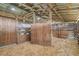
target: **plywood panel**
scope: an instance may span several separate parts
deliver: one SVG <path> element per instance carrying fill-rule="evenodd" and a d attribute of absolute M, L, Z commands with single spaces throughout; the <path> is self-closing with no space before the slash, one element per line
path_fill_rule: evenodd
<path fill-rule="evenodd" d="M 13 43 L 16 42 L 16 24 L 15 23 L 16 23 L 14 20 L 9 19 L 8 27 L 10 28 L 8 29 L 8 34 L 9 34 L 9 36 L 7 36 L 8 37 L 9 41 L 8 41 L 9 43 Z M 10 41 L 10 42 L 9 41 Z"/>
<path fill-rule="evenodd" d="M 51 26 L 49 24 L 45 23 L 35 23 L 37 24 L 33 24 L 31 30 L 31 42 L 36 44 L 47 45 L 51 45 L 51 34 L 50 36 L 51 32 Z"/>
<path fill-rule="evenodd" d="M 0 30 L 2 26 L 2 31 L 1 29 L 2 35 L 0 35 L 1 36 L 0 40 L 0 44 L 3 45 L 11 44 L 16 42 L 16 21 L 12 19 L 1 17 L 0 18 L 0 22 L 1 20 L 0 24 L 1 22 L 2 24 L 0 28 Z"/>

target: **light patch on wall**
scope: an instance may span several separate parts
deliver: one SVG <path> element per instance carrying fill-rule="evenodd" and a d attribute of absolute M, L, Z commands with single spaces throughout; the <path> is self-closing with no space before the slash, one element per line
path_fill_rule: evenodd
<path fill-rule="evenodd" d="M 12 11 L 16 11 L 16 9 L 15 8 L 11 8 Z"/>

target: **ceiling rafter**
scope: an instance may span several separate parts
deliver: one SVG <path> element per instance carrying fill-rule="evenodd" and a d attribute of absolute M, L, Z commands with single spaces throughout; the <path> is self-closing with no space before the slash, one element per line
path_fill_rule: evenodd
<path fill-rule="evenodd" d="M 14 14 L 2 11 L 0 11 L 0 16 L 7 17 L 11 18 L 16 19 L 16 16 L 18 15 L 14 15 Z M 20 19 L 24 19 L 20 16 L 21 17 L 18 16 L 19 21 Z"/>
<path fill-rule="evenodd" d="M 22 6 L 31 10 L 32 11 L 33 10 L 32 7 L 29 6 L 24 4 L 25 3 L 19 3 L 19 6 Z"/>
<path fill-rule="evenodd" d="M 52 4 L 48 4 L 49 8 L 59 17 L 62 21 L 64 21 L 63 17 L 57 12 L 55 8 L 53 8 Z"/>
<path fill-rule="evenodd" d="M 65 10 L 63 11 L 68 10 L 79 10 L 79 7 L 76 7 L 72 8 L 68 8 L 70 9 L 63 8 L 56 10 L 59 11 Z"/>
<path fill-rule="evenodd" d="M 79 15 L 78 12 L 79 11 L 79 6 L 77 5 L 74 6 L 74 4 L 71 4 L 71 7 L 70 4 L 57 4 L 57 3 L 55 4 L 55 3 L 45 3 L 44 5 L 43 3 L 37 3 L 37 4 L 33 3 L 31 5 L 30 3 L 15 3 L 15 5 L 10 3 L 12 7 L 12 5 L 14 5 L 16 7 L 17 7 L 16 10 L 18 10 L 17 8 L 20 8 L 21 10 L 24 10 L 24 13 L 21 14 L 21 13 L 17 16 L 20 17 L 21 19 L 25 19 L 28 18 L 30 21 L 31 17 L 33 15 L 33 12 L 35 12 L 36 16 L 43 17 L 43 16 L 46 16 L 44 18 L 47 19 L 47 17 L 49 17 L 49 8 L 51 11 L 52 12 L 52 15 L 53 16 L 52 19 L 54 19 L 54 20 L 65 21 L 65 20 L 71 20 L 72 21 L 72 20 L 75 20 L 75 18 Z M 16 16 L 17 14 L 15 14 Z M 5 4 L 6 5 L 6 4 Z M 4 11 L 5 12 L 5 11 Z M 15 12 L 16 13 L 16 12 Z M 14 14 L 14 13 L 13 13 Z M 60 20 L 59 19 L 60 19 Z"/>
<path fill-rule="evenodd" d="M 64 21 L 66 21 L 66 20 L 63 16 L 62 14 L 57 11 L 57 12 Z M 56 3 L 54 4 L 56 8 L 54 9 L 58 10 L 58 5 Z"/>

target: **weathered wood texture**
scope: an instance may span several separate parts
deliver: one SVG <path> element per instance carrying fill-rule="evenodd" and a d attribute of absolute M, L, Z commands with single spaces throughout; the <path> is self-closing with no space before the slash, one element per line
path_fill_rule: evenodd
<path fill-rule="evenodd" d="M 23 34 L 25 35 L 18 34 L 17 37 L 17 43 L 22 43 L 28 41 L 30 41 L 29 35 Z"/>
<path fill-rule="evenodd" d="M 1 47 L 3 45 L 11 44 L 16 42 L 16 21 L 12 19 L 1 17 L 0 18 L 0 43 Z"/>
<path fill-rule="evenodd" d="M 32 24 L 31 31 L 31 43 L 33 43 L 43 45 L 49 45 L 50 47 L 51 43 L 51 28 L 50 24 L 44 23 L 35 23 L 37 24 Z"/>
<path fill-rule="evenodd" d="M 69 34 L 71 31 L 52 31 L 53 36 L 55 37 L 62 38 L 66 38 Z"/>

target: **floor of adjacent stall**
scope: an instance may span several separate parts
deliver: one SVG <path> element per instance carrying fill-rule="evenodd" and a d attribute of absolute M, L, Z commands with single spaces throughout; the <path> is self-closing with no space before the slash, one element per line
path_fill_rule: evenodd
<path fill-rule="evenodd" d="M 77 45 L 77 41 L 75 40 L 70 39 L 66 39 L 54 38 L 53 36 L 52 42 L 52 46 L 45 46 L 34 44 L 29 43 L 31 42 L 27 42 L 19 44 L 14 44 L 6 46 L 0 47 L 0 55 L 1 55 L 5 56 L 3 55 L 12 56 L 10 55 L 15 56 L 19 56 L 17 55 L 22 56 L 29 56 L 34 55 L 32 56 L 36 55 L 35 56 L 39 55 L 42 56 L 40 55 L 45 56 L 43 55 L 50 56 L 63 56 L 61 55 L 66 56 L 70 56 L 77 55 L 78 57 L 79 53 L 79 46 Z"/>

